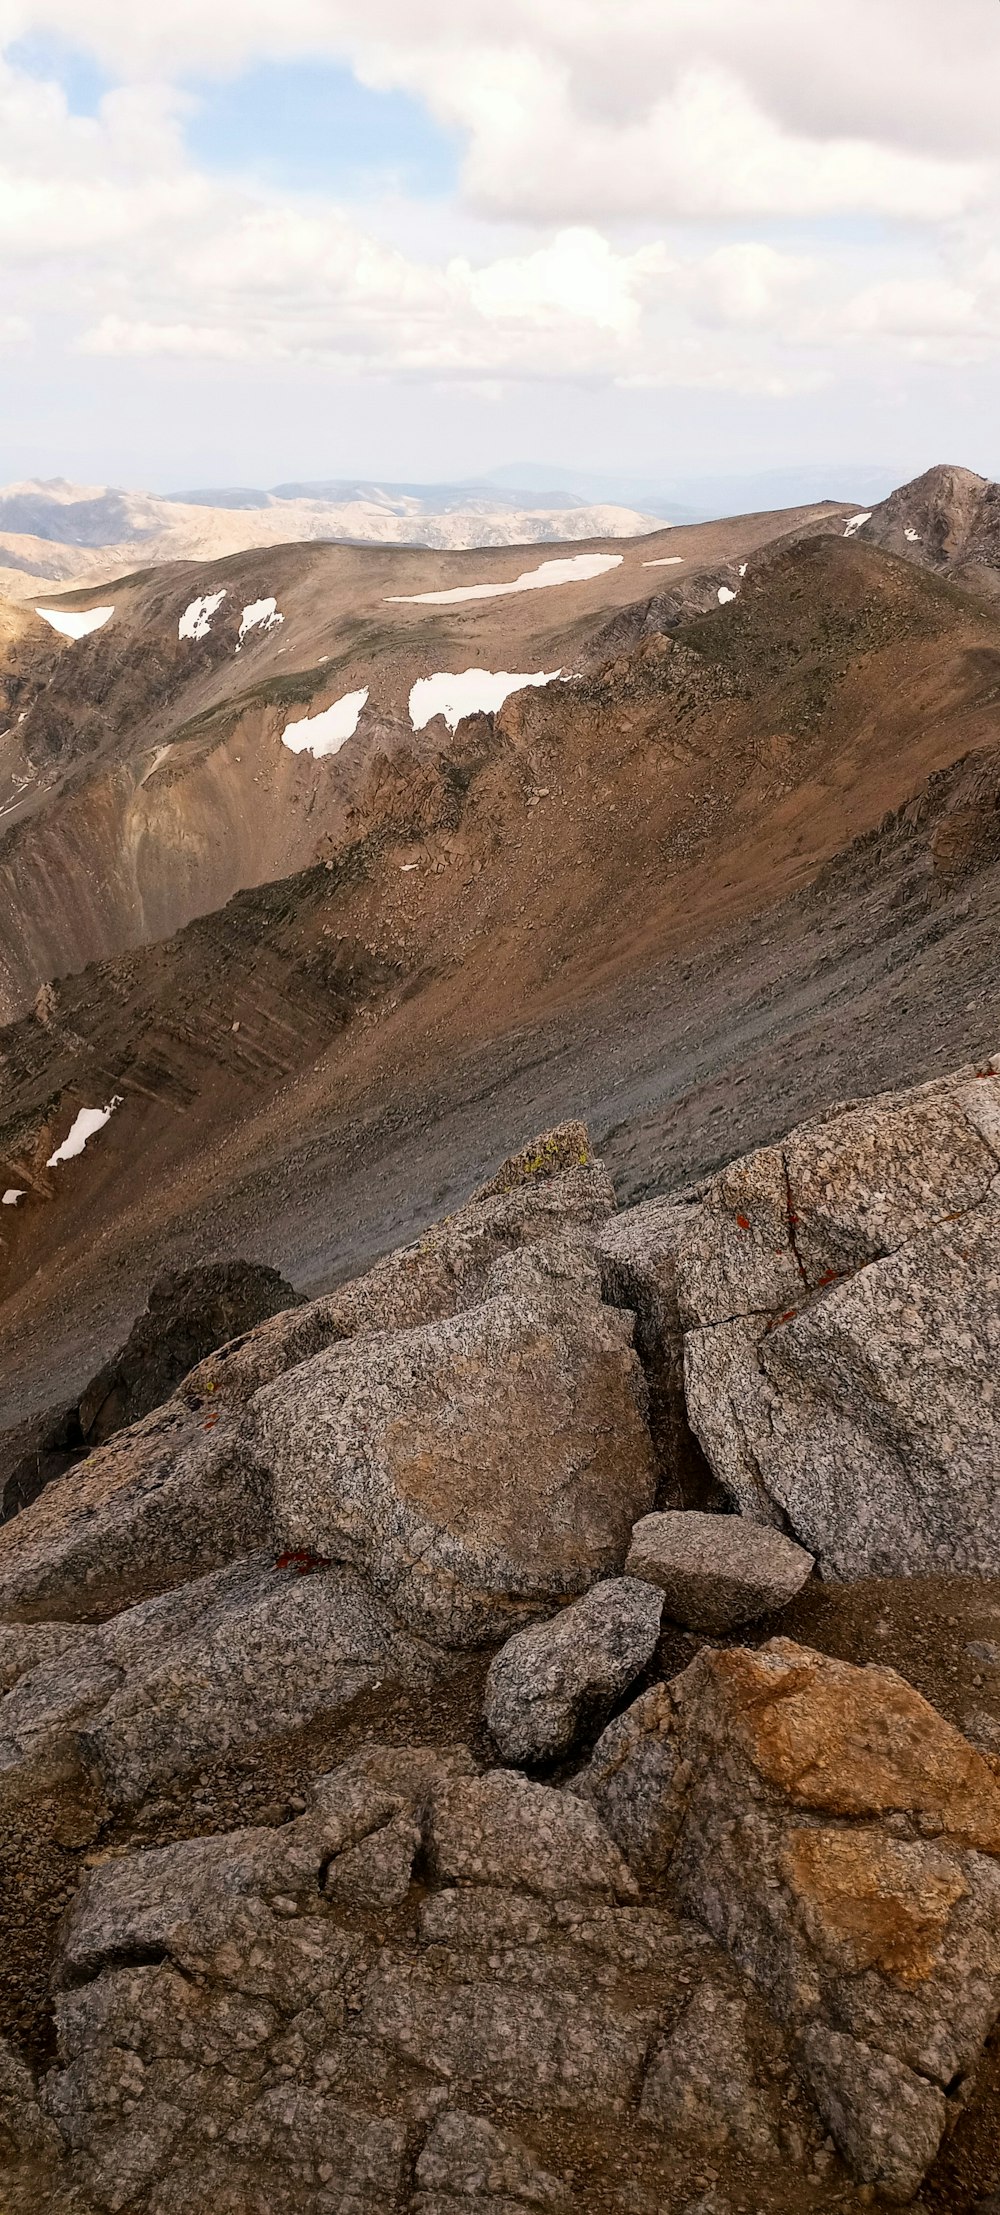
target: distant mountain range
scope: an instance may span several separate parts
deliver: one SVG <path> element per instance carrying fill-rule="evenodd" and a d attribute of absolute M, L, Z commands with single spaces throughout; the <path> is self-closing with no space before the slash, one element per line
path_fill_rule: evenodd
<path fill-rule="evenodd" d="M 414 546 L 443 550 L 635 536 L 656 528 L 658 517 L 621 503 L 592 501 L 571 492 L 543 496 L 492 485 L 408 485 L 353 481 L 279 486 L 270 490 L 223 488 L 163 496 L 106 487 L 83 487 L 59 480 L 16 483 L 0 490 L 0 593 L 19 600 L 59 587 L 86 586 L 149 565 L 188 559 L 210 560 L 260 547 L 311 541 Z"/>
<path fill-rule="evenodd" d="M 891 489 L 899 473 L 869 464 L 848 469 L 817 464 L 738 476 L 674 476 L 665 467 L 640 478 L 523 461 L 466 481 L 413 483 L 369 478 L 293 481 L 270 487 L 218 486 L 161 494 L 40 479 L 0 487 L 0 593 L 18 601 L 59 587 L 88 586 L 142 566 L 183 559 L 215 559 L 261 546 L 307 541 L 419 546 L 444 550 L 637 536 L 666 522 L 680 525 L 838 499 L 874 507 Z"/>

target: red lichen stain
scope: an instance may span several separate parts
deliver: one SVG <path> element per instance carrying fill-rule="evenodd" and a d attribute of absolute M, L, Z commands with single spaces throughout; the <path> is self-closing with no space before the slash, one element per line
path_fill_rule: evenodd
<path fill-rule="evenodd" d="M 738 1213 L 735 1218 L 738 1226 L 742 1231 L 749 1231 L 751 1227 L 749 1219 L 743 1213 Z"/>
<path fill-rule="evenodd" d="M 204 1431 L 211 1431 L 217 1424 L 219 1420 L 219 1416 L 218 1412 L 213 1412 L 205 1421 L 202 1426 Z"/>
<path fill-rule="evenodd" d="M 276 1560 L 275 1565 L 278 1570 L 292 1569 L 297 1574 L 303 1576 L 330 1566 L 330 1559 L 303 1549 L 284 1552 Z"/>
<path fill-rule="evenodd" d="M 845 1273 L 831 1268 L 821 1275 L 817 1282 L 817 1289 L 826 1287 L 842 1278 Z"/>

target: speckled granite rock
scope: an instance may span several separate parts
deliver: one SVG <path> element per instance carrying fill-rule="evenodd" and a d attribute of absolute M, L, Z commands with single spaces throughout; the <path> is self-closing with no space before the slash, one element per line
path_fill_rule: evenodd
<path fill-rule="evenodd" d="M 433 1322 L 477 1303 L 494 1264 L 543 1240 L 582 1234 L 614 1210 L 614 1193 L 606 1174 L 591 1153 L 581 1125 L 545 1135 L 497 1174 L 499 1187 L 474 1199 L 411 1246 L 385 1257 L 372 1271 L 323 1299 L 284 1309 L 195 1363 L 172 1399 L 115 1436 L 52 1484 L 0 1531 L 0 1614 L 75 1619 L 112 1611 L 269 1543 L 273 1535 L 267 1500 L 256 1486 L 248 1490 L 240 1424 L 243 1409 L 256 1391 L 341 1341 Z M 272 1272 L 265 1272 L 264 1305 L 277 1296 Z"/>
<path fill-rule="evenodd" d="M 503 1758 L 516 1764 L 558 1758 L 570 1750 L 582 1728 L 594 1728 L 652 1658 L 659 1634 L 663 1600 L 653 1586 L 633 1576 L 606 1580 L 550 1620 L 515 1634 L 494 1658 L 486 1681 L 485 1710 L 486 1725 Z"/>
<path fill-rule="evenodd" d="M 645 1694 L 606 1730 L 586 1768 L 567 1788 L 595 1808 L 642 1880 L 664 1882 L 679 1908 L 703 1922 L 797 2038 L 798 2064 L 829 2130 L 859 2178 L 897 2199 L 912 2197 L 961 2103 L 1000 2010 L 1000 1780 L 994 1767 L 891 1669 L 853 1667 L 778 1638 L 760 1649 L 704 1650 L 683 1674 Z M 684 2078 L 685 2043 L 680 2036 L 671 2056 L 681 2088 L 668 2098 L 700 2105 L 701 2093 Z"/>
<path fill-rule="evenodd" d="M 445 1321 L 334 1348 L 259 1393 L 248 1412 L 246 1439 L 283 1543 L 351 1562 L 410 1628 L 445 1645 L 479 1644 L 536 1617 L 621 1565 L 633 1521 L 652 1503 L 654 1478 L 644 1384 L 625 1317 L 561 1283 L 544 1292 L 532 1287 L 497 1295 Z"/>
<path fill-rule="evenodd" d="M 88 1873 L 66 1929 L 57 2012 L 58 2054 L 41 2087 L 41 2112 L 66 2146 L 64 2170 L 99 2215 L 182 2215 L 210 2206 L 226 2215 L 388 2215 L 516 2214 L 585 2204 L 558 2159 L 545 2156 L 565 2120 L 595 2133 L 605 2190 L 630 2161 L 641 2102 L 650 2185 L 632 2203 L 649 2215 L 663 2202 L 656 2178 L 685 2176 L 718 2140 L 726 2090 L 705 2134 L 671 2121 L 671 2027 L 715 1992 L 721 2020 L 743 2030 L 740 2065 L 755 2096 L 760 2077 L 790 2068 L 778 2030 L 764 2022 L 737 1973 L 706 1935 L 661 1909 L 618 1903 L 634 1886 L 596 1817 L 570 1798 L 497 1771 L 476 1779 L 464 1749 L 368 1747 L 312 1789 L 308 1810 L 293 1823 L 201 1838 L 103 1863 Z M 329 1880 L 339 1869 L 378 1871 L 385 1836 L 404 1821 L 425 1845 L 419 1883 L 343 1888 Z M 754 2140 L 765 2161 L 803 2162 L 802 2133 L 779 2126 L 773 2141 Z"/>
<path fill-rule="evenodd" d="M 813 1571 L 813 1557 L 782 1533 L 744 1517 L 687 1511 L 650 1514 L 635 1525 L 626 1565 L 627 1576 L 646 1579 L 662 1591 L 667 1617 L 691 1629 L 719 1634 L 788 1605 Z"/>
<path fill-rule="evenodd" d="M 1000 1570 L 1000 1500 L 994 1480 L 1000 1437 L 1000 1077 L 991 1065 L 837 1111 L 719 1173 L 704 1189 L 676 1254 L 676 1296 L 683 1326 L 687 1412 L 716 1475 L 745 1515 L 787 1526 L 837 1576 Z"/>

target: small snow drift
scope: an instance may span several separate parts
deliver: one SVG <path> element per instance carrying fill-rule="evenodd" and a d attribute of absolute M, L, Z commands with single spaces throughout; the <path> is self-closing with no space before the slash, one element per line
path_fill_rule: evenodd
<path fill-rule="evenodd" d="M 341 697 L 328 708 L 311 717 L 297 720 L 286 726 L 281 734 L 282 742 L 293 753 L 309 752 L 316 758 L 333 756 L 356 731 L 361 713 L 368 700 L 369 688 L 365 687 Z"/>
<path fill-rule="evenodd" d="M 226 596 L 226 589 L 222 588 L 214 594 L 203 596 L 192 601 L 179 619 L 178 636 L 180 640 L 200 640 L 209 635 L 212 618 Z"/>
<path fill-rule="evenodd" d="M 643 561 L 643 568 L 652 568 L 666 566 L 682 565 L 684 557 L 676 556 L 672 557 L 662 557 L 652 560 Z"/>
<path fill-rule="evenodd" d="M 523 688 L 545 686 L 561 677 L 561 671 L 516 674 L 472 668 L 460 673 L 437 673 L 414 684 L 409 695 L 409 713 L 413 729 L 420 732 L 437 715 L 443 716 L 449 729 L 454 730 L 463 718 L 477 712 L 495 712 L 510 695 Z"/>
<path fill-rule="evenodd" d="M 84 1108 L 79 1111 L 66 1138 L 48 1160 L 46 1166 L 52 1168 L 83 1153 L 88 1141 L 108 1123 L 113 1112 L 123 1104 L 123 1096 L 115 1094 L 104 1108 Z"/>
<path fill-rule="evenodd" d="M 37 607 L 34 612 L 59 634 L 73 640 L 80 640 L 103 627 L 111 620 L 115 611 L 113 606 L 105 606 L 82 612 L 74 612 Z"/>
<path fill-rule="evenodd" d="M 6 1189 L 0 1202 L 4 1206 L 11 1206 L 16 1207 L 25 1195 L 25 1188 L 16 1188 L 12 1187 Z"/>
<path fill-rule="evenodd" d="M 725 605 L 733 601 L 737 596 L 734 590 L 722 584 L 718 589 L 717 597 L 720 605 Z"/>
<path fill-rule="evenodd" d="M 905 529 L 904 535 L 907 541 L 914 544 L 919 543 L 919 532 L 910 526 Z"/>
<path fill-rule="evenodd" d="M 858 514 L 849 520 L 843 534 L 844 538 L 851 538 L 859 531 L 861 527 L 871 520 L 873 511 L 865 511 Z"/>
<path fill-rule="evenodd" d="M 505 596 L 525 591 L 571 584 L 596 577 L 621 564 L 623 555 L 580 555 L 543 562 L 536 570 L 524 572 L 512 581 L 504 583 L 485 583 L 411 595 L 386 596 L 392 604 L 442 605 Z"/>
<path fill-rule="evenodd" d="M 275 597 L 268 597 L 259 600 L 244 607 L 236 651 L 239 652 L 247 636 L 254 630 L 268 631 L 281 625 L 285 617 L 278 612 Z"/>

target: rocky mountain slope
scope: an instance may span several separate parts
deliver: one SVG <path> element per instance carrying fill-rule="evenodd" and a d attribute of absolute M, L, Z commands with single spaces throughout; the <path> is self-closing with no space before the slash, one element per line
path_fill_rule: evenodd
<path fill-rule="evenodd" d="M 507 2215 L 539 2207 L 612 2215 L 751 2206 L 820 2215 L 855 2196 L 963 2209 L 987 2188 L 1000 2096 L 989 2040 L 1000 2015 L 1000 1542 L 993 1503 L 996 1240 L 1000 1078 L 993 1060 L 821 1117 L 676 1198 L 623 1209 L 579 1122 L 542 1134 L 451 1216 L 332 1295 L 276 1312 L 198 1362 L 164 1403 L 111 1435 L 0 1529 L 0 1876 L 13 1903 L 0 1975 L 0 2120 L 7 2205 L 59 2215 Z M 155 1337 L 138 1328 L 130 1374 L 149 1374 Z"/>
<path fill-rule="evenodd" d="M 166 565 L 51 604 L 48 620 L 11 609 L 2 690 L 7 727 L 0 738 L 0 1017 L 16 1013 L 53 976 L 171 931 L 246 886 L 285 875 L 331 853 L 343 840 L 370 745 L 441 746 L 440 712 L 495 706 L 516 683 L 575 674 L 613 613 L 657 595 L 667 624 L 738 590 L 740 568 L 760 549 L 819 522 L 839 528 L 840 511 L 796 512 L 657 534 L 629 547 L 604 539 L 550 560 L 489 551 L 449 556 L 300 544 L 204 564 Z M 51 625 L 84 626 L 85 636 L 65 636 Z"/>
<path fill-rule="evenodd" d="M 0 1327 L 12 1419 L 63 1403 L 116 1344 L 153 1276 L 238 1247 L 309 1287 L 325 1285 L 417 1227 L 531 1124 L 586 1103 L 628 1193 L 671 1187 L 840 1095 L 916 1077 L 990 1044 L 996 952 L 995 710 L 1000 654 L 993 613 L 945 582 L 832 534 L 752 560 L 734 602 L 685 621 L 683 583 L 591 625 L 588 675 L 512 696 L 496 714 L 417 734 L 399 717 L 375 717 L 329 762 L 273 748 L 299 780 L 294 810 L 325 858 L 295 877 L 247 893 L 175 937 L 44 988 L 32 1012 L 5 1031 L 0 1183 L 4 1299 Z M 83 1112 L 101 1122 L 82 1152 L 62 1157 Z M 246 737 L 216 747 L 213 787 Z M 45 873 L 58 919 L 62 846 Z M 213 834 L 225 852 L 222 801 Z"/>
<path fill-rule="evenodd" d="M 356 484 L 289 485 L 272 492 L 201 492 L 178 498 L 75 485 L 59 480 L 0 487 L 0 589 L 19 600 L 53 587 L 83 586 L 141 565 L 196 559 L 210 561 L 252 549 L 303 541 L 328 540 L 450 549 L 570 541 L 604 535 L 628 537 L 657 527 L 653 518 L 620 503 L 594 503 L 563 494 L 557 501 L 494 486 L 469 487 Z"/>
<path fill-rule="evenodd" d="M 995 1504 L 1000 1058 L 995 1057 L 1000 903 L 1000 649 L 986 485 L 940 469 L 867 516 L 832 507 L 566 550 L 555 576 L 518 557 L 303 546 L 150 570 L 3 620 L 0 1278 L 0 2201 L 25 2215 L 838 2215 L 860 2197 L 968 2215 L 995 2190 L 1000 2100 L 1000 1531 Z"/>
<path fill-rule="evenodd" d="M 897 555 L 949 575 L 975 593 L 997 596 L 1000 592 L 1000 486 L 962 468 L 938 466 L 890 494 L 858 527 L 859 536 Z"/>

